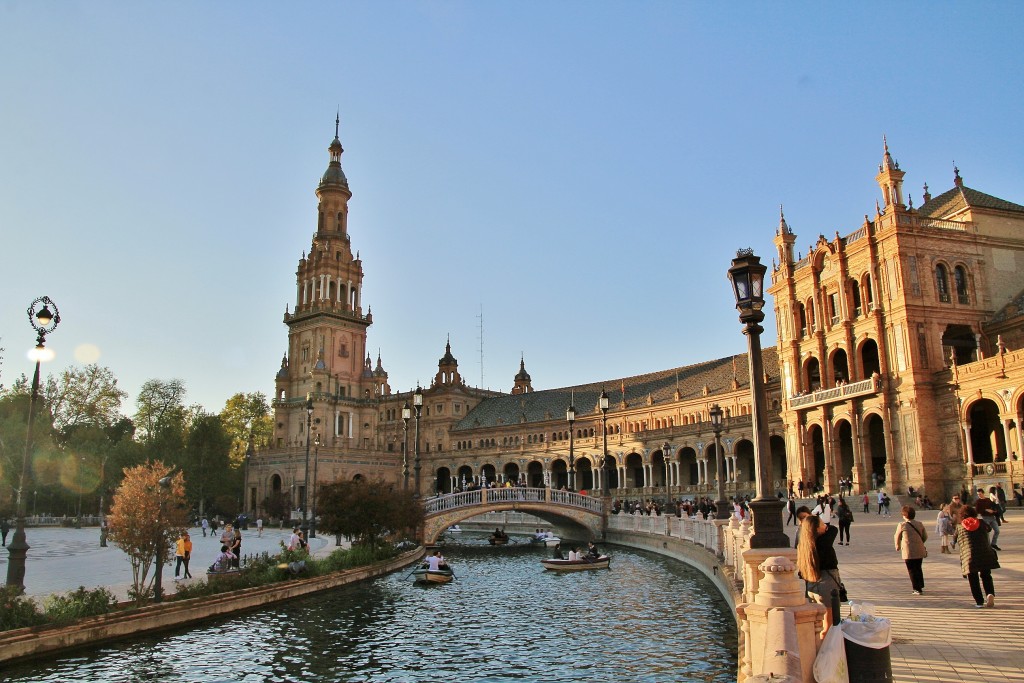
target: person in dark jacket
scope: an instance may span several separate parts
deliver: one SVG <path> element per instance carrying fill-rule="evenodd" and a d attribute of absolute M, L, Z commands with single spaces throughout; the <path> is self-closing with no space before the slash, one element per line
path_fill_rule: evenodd
<path fill-rule="evenodd" d="M 837 528 L 822 521 L 818 516 L 811 514 L 801 520 L 797 549 L 797 564 L 801 577 L 805 580 L 808 594 L 814 601 L 829 607 L 831 603 L 831 594 L 833 589 L 839 591 L 841 580 L 838 570 L 838 561 L 834 546 L 838 532 Z M 825 615 L 826 628 L 831 626 L 832 610 L 827 608 Z"/>
<path fill-rule="evenodd" d="M 997 556 L 989 541 L 989 525 L 978 517 L 977 511 L 969 505 L 961 509 L 961 521 L 956 530 L 956 538 L 959 546 L 962 574 L 969 582 L 972 594 L 978 608 L 987 607 L 994 607 L 994 587 L 991 570 L 1000 568 Z"/>

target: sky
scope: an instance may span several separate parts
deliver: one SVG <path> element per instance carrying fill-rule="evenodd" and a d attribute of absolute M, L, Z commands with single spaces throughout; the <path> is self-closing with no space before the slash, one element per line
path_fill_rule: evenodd
<path fill-rule="evenodd" d="M 954 162 L 969 187 L 1024 204 L 1024 116 L 1019 27 L 1024 25 L 1024 3 L 483 2 L 157 2 L 0 0 L 0 347 L 0 384 L 33 371 L 26 354 L 35 342 L 25 309 L 43 294 L 57 302 L 62 320 L 46 343 L 57 354 L 44 373 L 94 361 L 112 370 L 127 393 L 126 415 L 146 379 L 183 379 L 191 402 L 217 412 L 236 391 L 271 393 L 288 338 L 282 314 L 295 299 L 295 268 L 316 227 L 316 188 L 340 112 L 344 169 L 351 187 L 349 231 L 365 272 L 362 302 L 373 310 L 368 347 L 380 353 L 394 391 L 430 383 L 448 337 L 466 383 L 509 392 L 522 355 L 536 390 L 624 377 L 747 352 L 726 273 L 737 248 L 751 247 L 771 267 L 781 204 L 803 254 L 819 236 L 854 232 L 881 196 L 875 180 L 885 134 L 916 206 L 926 181 L 935 195 L 952 187 Z M 775 321 L 770 313 L 762 345 L 775 343 Z"/>

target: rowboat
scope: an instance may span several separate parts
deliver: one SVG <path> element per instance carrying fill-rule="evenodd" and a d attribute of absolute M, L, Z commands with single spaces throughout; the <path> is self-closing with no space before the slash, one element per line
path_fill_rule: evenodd
<path fill-rule="evenodd" d="M 413 570 L 412 574 L 415 578 L 413 583 L 422 584 L 443 584 L 451 582 L 454 577 L 452 570 L 448 569 L 442 570 L 432 570 L 424 568 Z"/>
<path fill-rule="evenodd" d="M 601 569 L 608 569 L 610 566 L 611 557 L 607 555 L 602 555 L 597 558 L 592 559 L 572 560 L 548 559 L 541 560 L 542 567 L 547 570 L 560 571 L 564 572 L 569 571 L 581 571 Z"/>
<path fill-rule="evenodd" d="M 448 528 L 447 531 L 449 533 L 460 533 L 463 531 L 462 530 L 459 525 L 456 524 Z"/>
<path fill-rule="evenodd" d="M 560 538 L 552 536 L 542 538 L 532 537 L 529 542 L 531 546 L 538 546 L 554 547 L 560 543 Z"/>
<path fill-rule="evenodd" d="M 492 534 L 488 539 L 489 545 L 506 545 L 509 541 L 509 537 L 506 535 L 496 536 Z"/>

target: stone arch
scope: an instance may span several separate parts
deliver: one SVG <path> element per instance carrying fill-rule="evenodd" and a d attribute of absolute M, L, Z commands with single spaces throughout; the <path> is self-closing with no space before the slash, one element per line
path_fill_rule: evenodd
<path fill-rule="evenodd" d="M 568 473 L 568 466 L 567 461 L 557 457 L 551 464 L 551 473 L 552 487 L 558 489 L 564 487 L 568 488 L 569 484 Z"/>
<path fill-rule="evenodd" d="M 877 342 L 873 339 L 869 337 L 862 340 L 859 347 L 860 369 L 860 373 L 859 380 L 869 379 L 875 373 L 881 373 L 880 357 Z"/>
<path fill-rule="evenodd" d="M 811 355 L 803 362 L 804 374 L 803 372 L 805 385 L 808 391 L 816 391 L 822 387 L 822 379 L 820 363 L 816 356 Z"/>
<path fill-rule="evenodd" d="M 944 361 L 948 364 L 951 355 L 955 358 L 957 365 L 970 363 L 977 359 L 977 339 L 974 331 L 969 325 L 951 324 L 946 326 L 942 336 L 941 345 L 942 343 Z"/>
<path fill-rule="evenodd" d="M 841 478 L 853 478 L 855 465 L 852 426 L 848 419 L 843 418 L 833 421 L 833 431 L 838 452 L 835 459 L 837 468 L 836 477 Z"/>
<path fill-rule="evenodd" d="M 774 434 L 769 437 L 769 443 L 772 462 L 771 468 L 773 481 L 782 482 L 775 488 L 780 488 L 785 492 L 788 482 L 788 463 L 785 440 L 781 435 Z"/>
<path fill-rule="evenodd" d="M 514 462 L 507 462 L 503 467 L 502 471 L 505 481 L 509 481 L 516 483 L 520 481 L 520 469 L 518 463 Z"/>
<path fill-rule="evenodd" d="M 436 470 L 435 485 L 435 490 L 440 494 L 451 493 L 452 483 L 451 470 L 447 467 L 440 467 Z"/>
<path fill-rule="evenodd" d="M 624 462 L 625 478 L 625 486 L 628 488 L 639 488 L 643 486 L 644 482 L 643 461 L 641 455 L 635 452 L 632 452 L 626 455 Z"/>
<path fill-rule="evenodd" d="M 466 465 L 461 465 L 457 471 L 457 478 L 459 487 L 465 489 L 468 485 L 473 483 L 474 477 L 472 466 Z"/>
<path fill-rule="evenodd" d="M 595 483 L 594 473 L 591 461 L 589 457 L 581 457 L 576 459 L 575 463 L 576 469 L 576 489 L 581 491 L 585 490 L 590 491 L 594 489 Z"/>
<path fill-rule="evenodd" d="M 665 486 L 665 468 L 666 458 L 664 450 L 658 449 L 651 454 L 651 460 L 650 481 L 647 483 L 651 486 L 660 487 Z"/>
<path fill-rule="evenodd" d="M 755 482 L 756 472 L 754 444 L 746 438 L 740 438 L 733 446 L 733 454 L 735 455 L 736 469 L 736 480 L 739 483 L 750 482 Z"/>
<path fill-rule="evenodd" d="M 850 382 L 852 375 L 850 371 L 848 357 L 845 349 L 840 347 L 834 350 L 830 356 L 830 364 L 833 386 L 837 385 L 841 382 Z"/>
<path fill-rule="evenodd" d="M 485 463 L 480 470 L 480 485 L 485 486 L 496 481 L 497 475 L 497 471 L 495 465 L 491 463 Z"/>
<path fill-rule="evenodd" d="M 865 462 L 868 466 L 868 474 L 871 488 L 878 488 L 885 485 L 886 479 L 886 471 L 888 463 L 884 432 L 884 422 L 881 416 L 875 412 L 871 412 L 864 416 L 863 426 L 864 442 L 867 449 L 865 456 Z"/>
<path fill-rule="evenodd" d="M 544 473 L 544 468 L 542 463 L 536 460 L 532 460 L 527 465 L 526 474 L 528 486 L 537 488 L 541 488 L 545 486 Z"/>
<path fill-rule="evenodd" d="M 808 450 L 810 458 L 809 468 L 812 474 L 811 478 L 812 484 L 823 485 L 825 481 L 825 470 L 824 433 L 822 426 L 818 424 L 812 424 L 807 427 Z"/>
<path fill-rule="evenodd" d="M 1000 405 L 992 399 L 987 397 L 982 397 L 974 400 L 965 406 L 973 463 L 978 464 L 986 464 L 1007 460 L 1008 453 L 1000 418 Z"/>
<path fill-rule="evenodd" d="M 282 492 L 283 480 L 281 474 L 274 472 L 270 477 L 269 481 L 269 485 L 271 492 L 275 494 L 279 494 Z"/>
<path fill-rule="evenodd" d="M 689 446 L 687 446 L 679 449 L 677 454 L 679 462 L 681 483 L 691 485 L 697 485 L 699 481 L 699 476 L 696 450 Z"/>

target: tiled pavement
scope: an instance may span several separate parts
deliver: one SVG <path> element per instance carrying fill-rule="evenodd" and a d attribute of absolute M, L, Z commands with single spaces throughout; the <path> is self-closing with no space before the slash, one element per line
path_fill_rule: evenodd
<path fill-rule="evenodd" d="M 874 503 L 869 514 L 860 513 L 861 505 L 855 505 L 851 546 L 836 546 L 841 574 L 851 600 L 874 603 L 877 615 L 892 620 L 893 644 L 890 649 L 894 679 L 900 683 L 994 683 L 1008 681 L 1024 683 L 1024 553 L 1024 510 L 1011 505 L 999 539 L 1001 569 L 993 571 L 996 596 L 994 609 L 976 609 L 967 581 L 960 574 L 959 553 L 941 555 L 938 535 L 933 534 L 937 511 L 918 511 L 918 518 L 927 528 L 929 557 L 924 560 L 925 590 L 922 596 L 914 596 L 905 565 L 892 540 L 900 515 L 894 504 L 891 517 L 877 516 Z M 789 526 L 786 531 L 792 538 L 795 527 Z M 843 615 L 849 614 L 849 606 L 843 606 Z"/>

